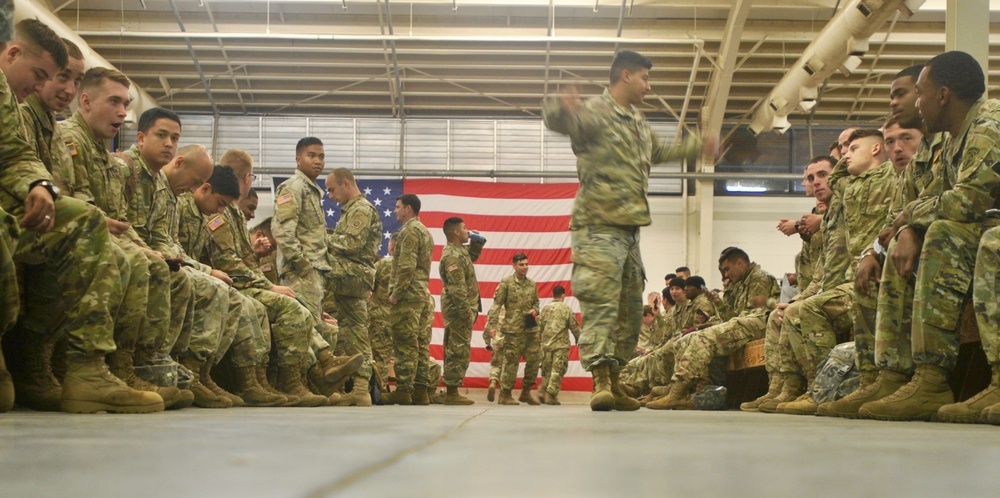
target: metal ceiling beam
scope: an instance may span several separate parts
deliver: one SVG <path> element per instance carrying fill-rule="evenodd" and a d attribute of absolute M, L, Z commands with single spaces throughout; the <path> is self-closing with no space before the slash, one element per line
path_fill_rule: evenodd
<path fill-rule="evenodd" d="M 222 39 L 218 39 L 218 45 L 221 52 L 226 63 L 227 69 L 230 75 L 233 86 L 241 105 L 245 111 L 246 107 L 239 84 L 235 76 L 233 67 Z M 204 1 L 204 7 L 214 31 L 219 32 L 209 1 Z M 247 83 L 249 88 L 249 80 Z"/>
<path fill-rule="evenodd" d="M 398 170 L 374 169 L 362 169 L 352 170 L 355 175 L 367 177 L 397 177 L 403 175 L 410 177 L 439 177 L 444 176 L 459 177 L 517 178 L 522 177 L 549 178 L 568 178 L 577 179 L 579 174 L 574 170 L 561 171 L 555 170 L 448 170 L 444 172 L 438 169 L 412 169 L 404 168 L 403 173 Z M 672 179 L 717 181 L 722 180 L 774 180 L 785 181 L 802 179 L 802 174 L 784 173 L 715 173 L 669 172 L 654 171 L 649 174 L 649 179 Z M 289 173 L 295 170 L 290 168 L 264 168 L 254 168 L 255 173 L 272 175 Z"/>
<path fill-rule="evenodd" d="M 201 78 L 208 99 L 211 105 L 214 114 L 218 114 L 218 110 L 208 81 L 205 76 L 201 66 L 198 60 L 197 55 L 189 39 L 185 37 L 186 42 L 196 70 Z M 170 0 L 170 4 L 172 8 L 178 24 L 181 34 L 185 34 L 186 30 L 183 23 L 180 13 L 176 5 L 175 0 Z"/>
<path fill-rule="evenodd" d="M 244 39 L 258 41 L 264 39 L 289 40 L 372 42 L 392 41 L 467 43 L 507 43 L 511 44 L 532 43 L 588 43 L 664 45 L 704 45 L 704 40 L 689 38 L 625 38 L 578 36 L 466 36 L 444 35 L 376 35 L 344 34 L 306 34 L 302 33 L 226 32 L 217 33 L 204 32 L 145 31 L 124 29 L 120 31 L 96 30 L 82 30 L 77 33 L 83 36 L 99 36 L 174 39 Z"/>

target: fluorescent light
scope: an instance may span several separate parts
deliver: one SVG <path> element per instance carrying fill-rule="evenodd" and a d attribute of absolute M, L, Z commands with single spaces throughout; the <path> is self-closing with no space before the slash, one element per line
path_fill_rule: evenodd
<path fill-rule="evenodd" d="M 766 187 L 758 186 L 743 186 L 739 184 L 734 185 L 727 185 L 726 189 L 728 192 L 751 193 L 762 193 L 767 191 Z"/>

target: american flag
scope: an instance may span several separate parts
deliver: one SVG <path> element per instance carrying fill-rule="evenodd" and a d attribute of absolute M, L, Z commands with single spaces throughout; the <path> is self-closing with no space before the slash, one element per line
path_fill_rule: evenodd
<path fill-rule="evenodd" d="M 358 179 L 358 186 L 379 211 L 383 225 L 383 243 L 380 253 L 386 255 L 389 235 L 401 226 L 394 214 L 395 198 L 405 192 L 419 195 L 422 204 L 420 218 L 430 231 L 435 241 L 429 287 L 435 299 L 435 316 L 430 354 L 439 364 L 443 359 L 444 321 L 440 311 L 441 284 L 439 269 L 440 256 L 446 241 L 442 228 L 444 221 L 451 216 L 461 217 L 470 230 L 477 230 L 489 241 L 475 265 L 484 311 L 474 325 L 470 364 L 465 381 L 466 387 L 487 387 L 492 352 L 486 350 L 482 335 L 486 322 L 486 314 L 492 305 L 492 298 L 501 280 L 513 273 L 512 256 L 523 251 L 529 258 L 530 267 L 528 276 L 536 281 L 542 308 L 551 301 L 554 287 L 561 284 L 567 291 L 566 303 L 579 317 L 579 302 L 571 295 L 570 278 L 572 270 L 569 225 L 570 213 L 578 185 L 574 183 L 542 184 L 502 183 L 440 179 L 370 180 Z M 573 345 L 570 352 L 570 364 L 563 382 L 563 390 L 592 390 L 591 376 L 580 365 L 577 347 Z M 340 208 L 335 202 L 324 197 L 323 205 L 328 226 L 334 228 L 340 216 Z M 274 178 L 275 187 L 287 178 Z M 523 362 L 519 368 L 519 380 L 523 372 Z M 318 180 L 321 189 L 325 190 L 325 184 Z"/>

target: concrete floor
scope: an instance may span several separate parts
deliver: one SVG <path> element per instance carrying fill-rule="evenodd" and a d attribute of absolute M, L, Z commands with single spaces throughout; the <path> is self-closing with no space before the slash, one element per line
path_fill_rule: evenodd
<path fill-rule="evenodd" d="M 1000 426 L 927 423 L 896 423 L 730 412 L 675 412 L 593 413 L 582 403 L 586 398 L 567 392 L 564 406 L 503 407 L 483 402 L 463 407 L 412 407 L 186 410 L 149 415 L 64 415 L 15 410 L 0 416 L 0 497 L 107 496 L 256 496 L 279 497 L 357 496 L 781 496 L 997 496 L 1000 485 Z"/>

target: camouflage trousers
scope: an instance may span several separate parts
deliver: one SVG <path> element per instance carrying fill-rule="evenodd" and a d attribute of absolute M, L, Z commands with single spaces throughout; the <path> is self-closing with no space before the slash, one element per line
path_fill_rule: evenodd
<path fill-rule="evenodd" d="M 852 300 L 853 304 L 852 313 L 855 348 L 855 365 L 859 371 L 878 371 L 878 366 L 875 360 L 876 326 L 877 312 L 877 298 L 876 283 L 873 281 L 868 284 L 871 291 L 871 296 L 865 296 L 852 287 Z"/>
<path fill-rule="evenodd" d="M 787 335 L 797 368 L 791 365 L 780 366 L 780 372 L 800 372 L 808 378 L 814 377 L 820 363 L 827 358 L 830 352 L 838 343 L 838 334 L 843 334 L 850 331 L 853 325 L 852 311 L 853 281 L 812 296 L 802 301 L 797 312 L 796 319 L 789 320 L 787 316 L 782 326 L 781 335 Z"/>
<path fill-rule="evenodd" d="M 915 280 L 912 275 L 899 275 L 891 258 L 895 251 L 896 242 L 894 237 L 888 244 L 886 261 L 883 266 L 878 292 L 875 326 L 875 362 L 878 368 L 909 375 L 914 372 L 911 341 L 914 290 Z"/>
<path fill-rule="evenodd" d="M 169 354 L 174 350 L 177 343 L 185 340 L 185 336 L 189 336 L 191 330 L 194 326 L 195 312 L 195 287 L 187 272 L 183 268 L 179 271 L 171 271 L 168 276 L 169 286 L 169 300 L 170 318 L 166 336 L 153 338 L 156 350 L 162 353 Z M 140 344 L 143 344 L 143 334 L 140 334 Z"/>
<path fill-rule="evenodd" d="M 308 356 L 309 348 L 309 340 L 314 327 L 313 319 L 308 310 L 295 299 L 265 289 L 253 288 L 249 288 L 239 291 L 260 303 L 264 308 L 270 326 L 271 338 L 273 343 L 277 366 L 291 366 L 302 365 Z"/>
<path fill-rule="evenodd" d="M 327 292 L 330 271 L 315 270 L 301 275 L 286 273 L 281 276 L 281 284 L 292 288 L 296 294 L 296 298 L 307 310 L 313 316 L 313 329 L 310 333 L 309 343 L 312 351 L 308 356 L 312 358 L 310 363 L 314 362 L 314 353 L 322 349 L 336 345 L 337 338 L 333 328 L 325 326 L 322 318 L 324 297 Z"/>
<path fill-rule="evenodd" d="M 769 315 L 764 336 L 765 360 L 765 369 L 769 377 L 781 371 L 782 364 L 795 365 L 795 357 L 788 336 L 781 333 L 782 327 L 784 321 L 798 322 L 798 314 L 802 301 L 791 302 L 781 313 L 773 312 Z"/>
<path fill-rule="evenodd" d="M 582 365 L 589 371 L 596 366 L 607 364 L 614 370 L 620 370 L 633 356 L 637 345 L 643 309 L 643 288 L 645 276 L 640 250 L 640 227 L 591 226 L 573 230 L 571 234 L 573 268 L 571 283 L 575 295 L 580 303 L 583 320 L 583 326 L 578 343 Z"/>
<path fill-rule="evenodd" d="M 503 353 L 503 368 L 501 376 L 501 388 L 506 389 L 513 389 L 516 383 L 519 363 L 522 357 L 526 360 L 522 382 L 523 389 L 532 389 L 537 381 L 541 359 L 541 352 L 540 335 L 537 331 L 523 333 L 505 334 Z"/>
<path fill-rule="evenodd" d="M 216 352 L 216 361 L 220 360 L 228 350 L 230 354 L 230 361 L 234 367 L 245 367 L 266 363 L 269 355 L 271 339 L 270 327 L 267 317 L 267 309 L 259 302 L 243 294 L 235 288 L 227 286 L 227 291 L 229 303 L 229 314 L 226 320 L 226 328 L 222 335 L 222 340 Z"/>
<path fill-rule="evenodd" d="M 736 317 L 720 324 L 685 335 L 686 342 L 676 347 L 674 369 L 672 381 L 676 382 L 693 383 L 700 379 L 709 380 L 709 368 L 714 358 L 728 355 L 753 340 L 764 337 L 767 315 L 763 310 L 756 310 L 752 314 Z"/>
<path fill-rule="evenodd" d="M 1000 227 L 993 227 L 985 232 L 981 239 L 976 262 L 973 293 L 973 300 L 976 313 L 977 323 L 984 351 L 990 364 L 1000 363 L 1000 330 L 998 326 L 1000 322 L 1000 296 L 997 291 L 1000 287 Z"/>
<path fill-rule="evenodd" d="M 0 209 L 0 338 L 13 327 L 17 319 L 20 307 L 20 295 L 17 280 L 17 273 L 13 260 L 15 248 L 15 241 L 19 233 L 16 219 L 11 215 Z"/>
<path fill-rule="evenodd" d="M 147 293 L 144 312 L 144 326 L 140 328 L 136 341 L 140 345 L 160 350 L 160 344 L 168 341 L 173 342 L 180 336 L 186 316 L 181 315 L 178 320 L 172 321 L 171 299 L 173 293 L 178 293 L 178 299 L 189 300 L 191 291 L 189 281 L 186 288 L 172 288 L 171 273 L 166 261 L 152 254 L 151 250 L 139 246 L 129 239 L 112 237 L 114 244 L 127 254 L 133 263 L 133 272 L 144 271 L 148 278 Z M 130 303 L 124 305 L 130 307 L 136 312 L 140 311 L 137 307 Z M 186 283 L 178 281 L 173 285 L 180 286 Z"/>
<path fill-rule="evenodd" d="M 430 338 L 425 338 L 423 327 L 429 318 L 433 324 L 433 307 L 425 297 L 417 300 L 399 301 L 391 307 L 390 314 L 397 389 L 403 392 L 412 392 L 416 386 L 426 387 L 431 382 L 429 372 L 429 355 L 427 347 Z"/>
<path fill-rule="evenodd" d="M 977 250 L 984 227 L 978 223 L 965 223 L 940 220 L 932 223 L 925 234 L 917 271 L 913 304 L 912 339 L 913 360 L 915 364 L 930 364 L 942 367 L 950 372 L 956 367 L 959 346 L 958 327 L 963 305 L 970 295 Z"/>
<path fill-rule="evenodd" d="M 444 336 L 444 382 L 446 386 L 460 387 L 462 384 L 470 363 L 470 354 L 472 331 L 474 322 L 468 314 L 464 316 L 450 316 L 450 314 L 444 314 L 445 331 Z"/>
<path fill-rule="evenodd" d="M 504 335 L 498 330 L 495 337 L 490 342 L 492 350 L 490 365 L 491 366 L 489 379 L 491 383 L 494 382 L 499 384 L 502 376 L 503 366 L 503 357 Z"/>
<path fill-rule="evenodd" d="M 368 331 L 372 354 L 373 361 L 387 377 L 389 368 L 393 360 L 393 350 L 391 333 L 389 327 L 389 312 L 388 308 L 381 308 L 379 305 L 369 304 L 369 324 Z"/>
<path fill-rule="evenodd" d="M 541 363 L 541 380 L 539 386 L 539 391 L 548 393 L 553 396 L 557 396 L 561 389 L 561 383 L 568 368 L 569 349 L 558 349 L 554 350 L 543 351 Z"/>
<path fill-rule="evenodd" d="M 646 355 L 632 359 L 622 372 L 623 382 L 628 383 L 638 391 L 640 395 L 648 394 L 653 387 L 668 385 L 673 377 L 677 351 L 681 351 L 689 345 L 694 335 L 690 334 L 672 338 Z"/>
<path fill-rule="evenodd" d="M 183 332 L 174 345 L 171 354 L 175 356 L 187 352 L 204 361 L 217 350 L 221 342 L 225 323 L 230 313 L 228 293 L 226 284 L 206 273 L 201 272 L 188 267 L 183 267 L 180 271 L 186 273 L 192 285 L 193 295 L 193 326 Z M 232 335 L 227 342 L 232 343 Z"/>
<path fill-rule="evenodd" d="M 26 267 L 39 267 L 55 279 L 65 312 L 55 333 L 57 337 L 65 335 L 68 339 L 68 356 L 77 357 L 102 356 L 115 350 L 113 337 L 114 323 L 110 304 L 121 301 L 123 290 L 110 234 L 103 215 L 91 206 L 74 198 L 61 198 L 55 202 L 55 227 L 44 235 L 26 231 L 21 234 L 13 254 L 13 262 Z M 30 314 L 33 307 L 45 305 L 25 299 L 24 307 Z M 26 287 L 31 288 L 35 283 L 26 281 Z"/>
<path fill-rule="evenodd" d="M 427 355 L 428 361 L 428 368 L 425 372 L 425 377 L 421 378 L 419 371 L 415 381 L 415 385 L 427 387 L 436 387 L 440 383 L 442 367 L 430 356 L 429 347 L 432 339 L 435 305 L 435 301 L 432 295 L 428 292 L 424 310 L 421 314 L 420 329 L 420 334 L 418 337 L 418 350 Z"/>
<path fill-rule="evenodd" d="M 359 297 L 336 294 L 337 307 L 336 314 L 339 329 L 338 336 L 337 351 L 347 355 L 362 354 L 364 359 L 356 375 L 366 379 L 371 377 L 373 354 L 368 332 L 368 299 Z"/>

